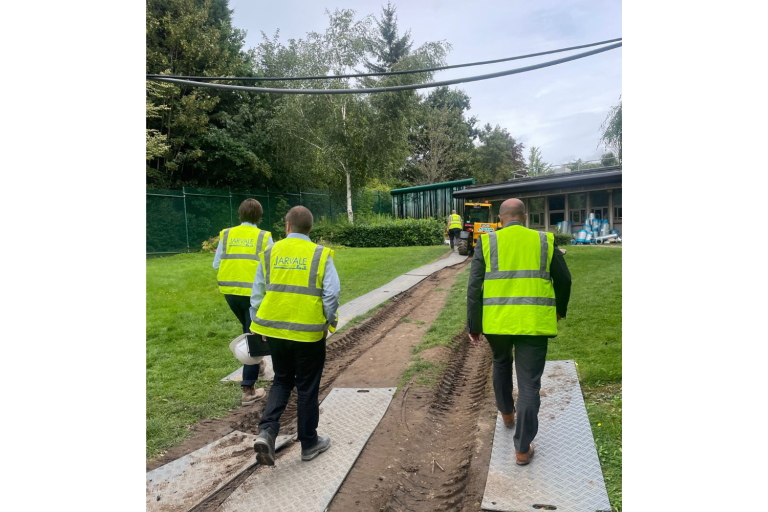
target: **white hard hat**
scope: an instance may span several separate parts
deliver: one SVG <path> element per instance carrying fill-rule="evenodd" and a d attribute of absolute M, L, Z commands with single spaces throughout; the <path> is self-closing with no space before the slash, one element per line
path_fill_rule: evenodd
<path fill-rule="evenodd" d="M 237 359 L 244 364 L 253 365 L 259 364 L 263 358 L 263 356 L 252 357 L 249 353 L 247 338 L 248 334 L 242 334 L 236 338 L 229 344 L 229 348 Z"/>

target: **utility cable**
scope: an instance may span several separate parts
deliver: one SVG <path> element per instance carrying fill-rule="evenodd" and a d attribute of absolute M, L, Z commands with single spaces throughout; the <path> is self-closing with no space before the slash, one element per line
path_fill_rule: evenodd
<path fill-rule="evenodd" d="M 290 89 L 241 86 L 201 82 L 174 78 L 167 78 L 163 76 L 153 76 L 148 78 L 153 80 L 191 86 L 262 93 L 297 94 L 364 94 L 410 90 L 438 87 L 485 80 L 505 76 L 522 73 L 579 59 L 621 47 L 623 43 L 617 43 L 612 45 L 555 60 L 524 67 L 493 73 L 462 78 L 426 83 L 395 86 L 352 89 Z"/>
<path fill-rule="evenodd" d="M 320 80 L 346 78 L 356 78 L 378 76 L 387 76 L 431 72 L 459 68 L 491 64 L 534 57 L 590 47 L 621 41 L 622 37 L 609 40 L 577 46 L 524 55 L 492 60 L 431 68 L 412 70 L 371 73 L 336 75 L 306 76 L 294 77 L 219 77 L 167 75 L 147 74 L 146 78 L 165 78 L 186 79 L 202 81 L 215 80 L 248 81 L 284 81 L 307 80 Z"/>

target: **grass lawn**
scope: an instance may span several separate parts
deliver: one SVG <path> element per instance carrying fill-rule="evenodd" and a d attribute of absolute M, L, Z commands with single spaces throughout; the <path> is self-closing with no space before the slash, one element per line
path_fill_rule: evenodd
<path fill-rule="evenodd" d="M 549 341 L 547 360 L 573 359 L 576 363 L 588 413 L 610 500 L 614 510 L 620 512 L 622 508 L 622 422 L 621 307 L 622 303 L 621 278 L 622 249 L 616 248 L 582 247 L 567 246 L 565 258 L 572 275 L 573 283 L 567 318 L 558 323 L 559 336 Z M 421 359 L 418 354 L 424 350 L 438 345 L 447 346 L 452 336 L 466 327 L 466 288 L 469 274 L 468 267 L 457 278 L 451 290 L 448 301 L 438 317 L 414 350 L 414 362 L 401 377 L 401 385 L 415 377 L 419 384 L 434 384 L 444 367 Z"/>
<path fill-rule="evenodd" d="M 153 458 L 164 450 L 181 442 L 189 436 L 189 426 L 204 418 L 220 417 L 239 405 L 240 391 L 238 383 L 223 383 L 219 380 L 241 366 L 228 350 L 228 343 L 241 332 L 241 326 L 229 309 L 216 284 L 216 271 L 212 268 L 213 254 L 183 254 L 170 257 L 147 260 L 146 301 L 147 316 L 146 419 L 146 458 Z M 335 263 L 341 282 L 341 304 L 385 284 L 401 274 L 437 259 L 448 251 L 444 246 L 397 248 L 341 248 L 336 250 Z"/>

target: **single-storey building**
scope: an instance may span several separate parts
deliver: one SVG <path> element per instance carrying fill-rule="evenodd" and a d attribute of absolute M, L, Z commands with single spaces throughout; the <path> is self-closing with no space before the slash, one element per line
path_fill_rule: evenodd
<path fill-rule="evenodd" d="M 462 199 L 466 202 L 490 202 L 493 206 L 493 216 L 497 215 L 500 204 L 505 200 L 511 198 L 519 198 L 525 202 L 529 228 L 544 231 L 556 231 L 558 221 L 571 220 L 574 231 L 580 229 L 590 213 L 594 213 L 597 219 L 609 219 L 610 229 L 618 229 L 623 237 L 622 222 L 622 166 L 618 165 L 580 171 L 572 171 L 566 168 L 557 169 L 553 173 L 540 176 L 516 178 L 505 182 L 472 186 L 453 192 L 453 198 Z"/>

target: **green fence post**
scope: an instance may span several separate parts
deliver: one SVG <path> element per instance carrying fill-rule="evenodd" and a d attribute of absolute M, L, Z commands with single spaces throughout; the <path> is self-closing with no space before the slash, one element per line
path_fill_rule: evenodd
<path fill-rule="evenodd" d="M 332 215 L 332 204 L 331 191 L 330 186 L 328 190 L 329 206 L 329 217 L 328 217 L 331 222 L 333 221 Z"/>
<path fill-rule="evenodd" d="M 229 193 L 229 200 L 230 220 L 230 226 L 234 225 L 233 224 L 233 220 L 232 201 L 232 196 L 231 187 L 228 187 Z"/>
<path fill-rule="evenodd" d="M 267 188 L 267 206 L 268 226 L 269 230 L 273 229 L 272 228 L 271 216 L 270 205 L 270 193 L 268 187 Z"/>
<path fill-rule="evenodd" d="M 184 213 L 185 223 L 186 239 L 187 249 L 187 253 L 191 252 L 190 251 L 189 241 L 188 224 L 186 204 L 186 197 L 185 188 L 184 186 L 182 187 L 183 197 Z"/>

